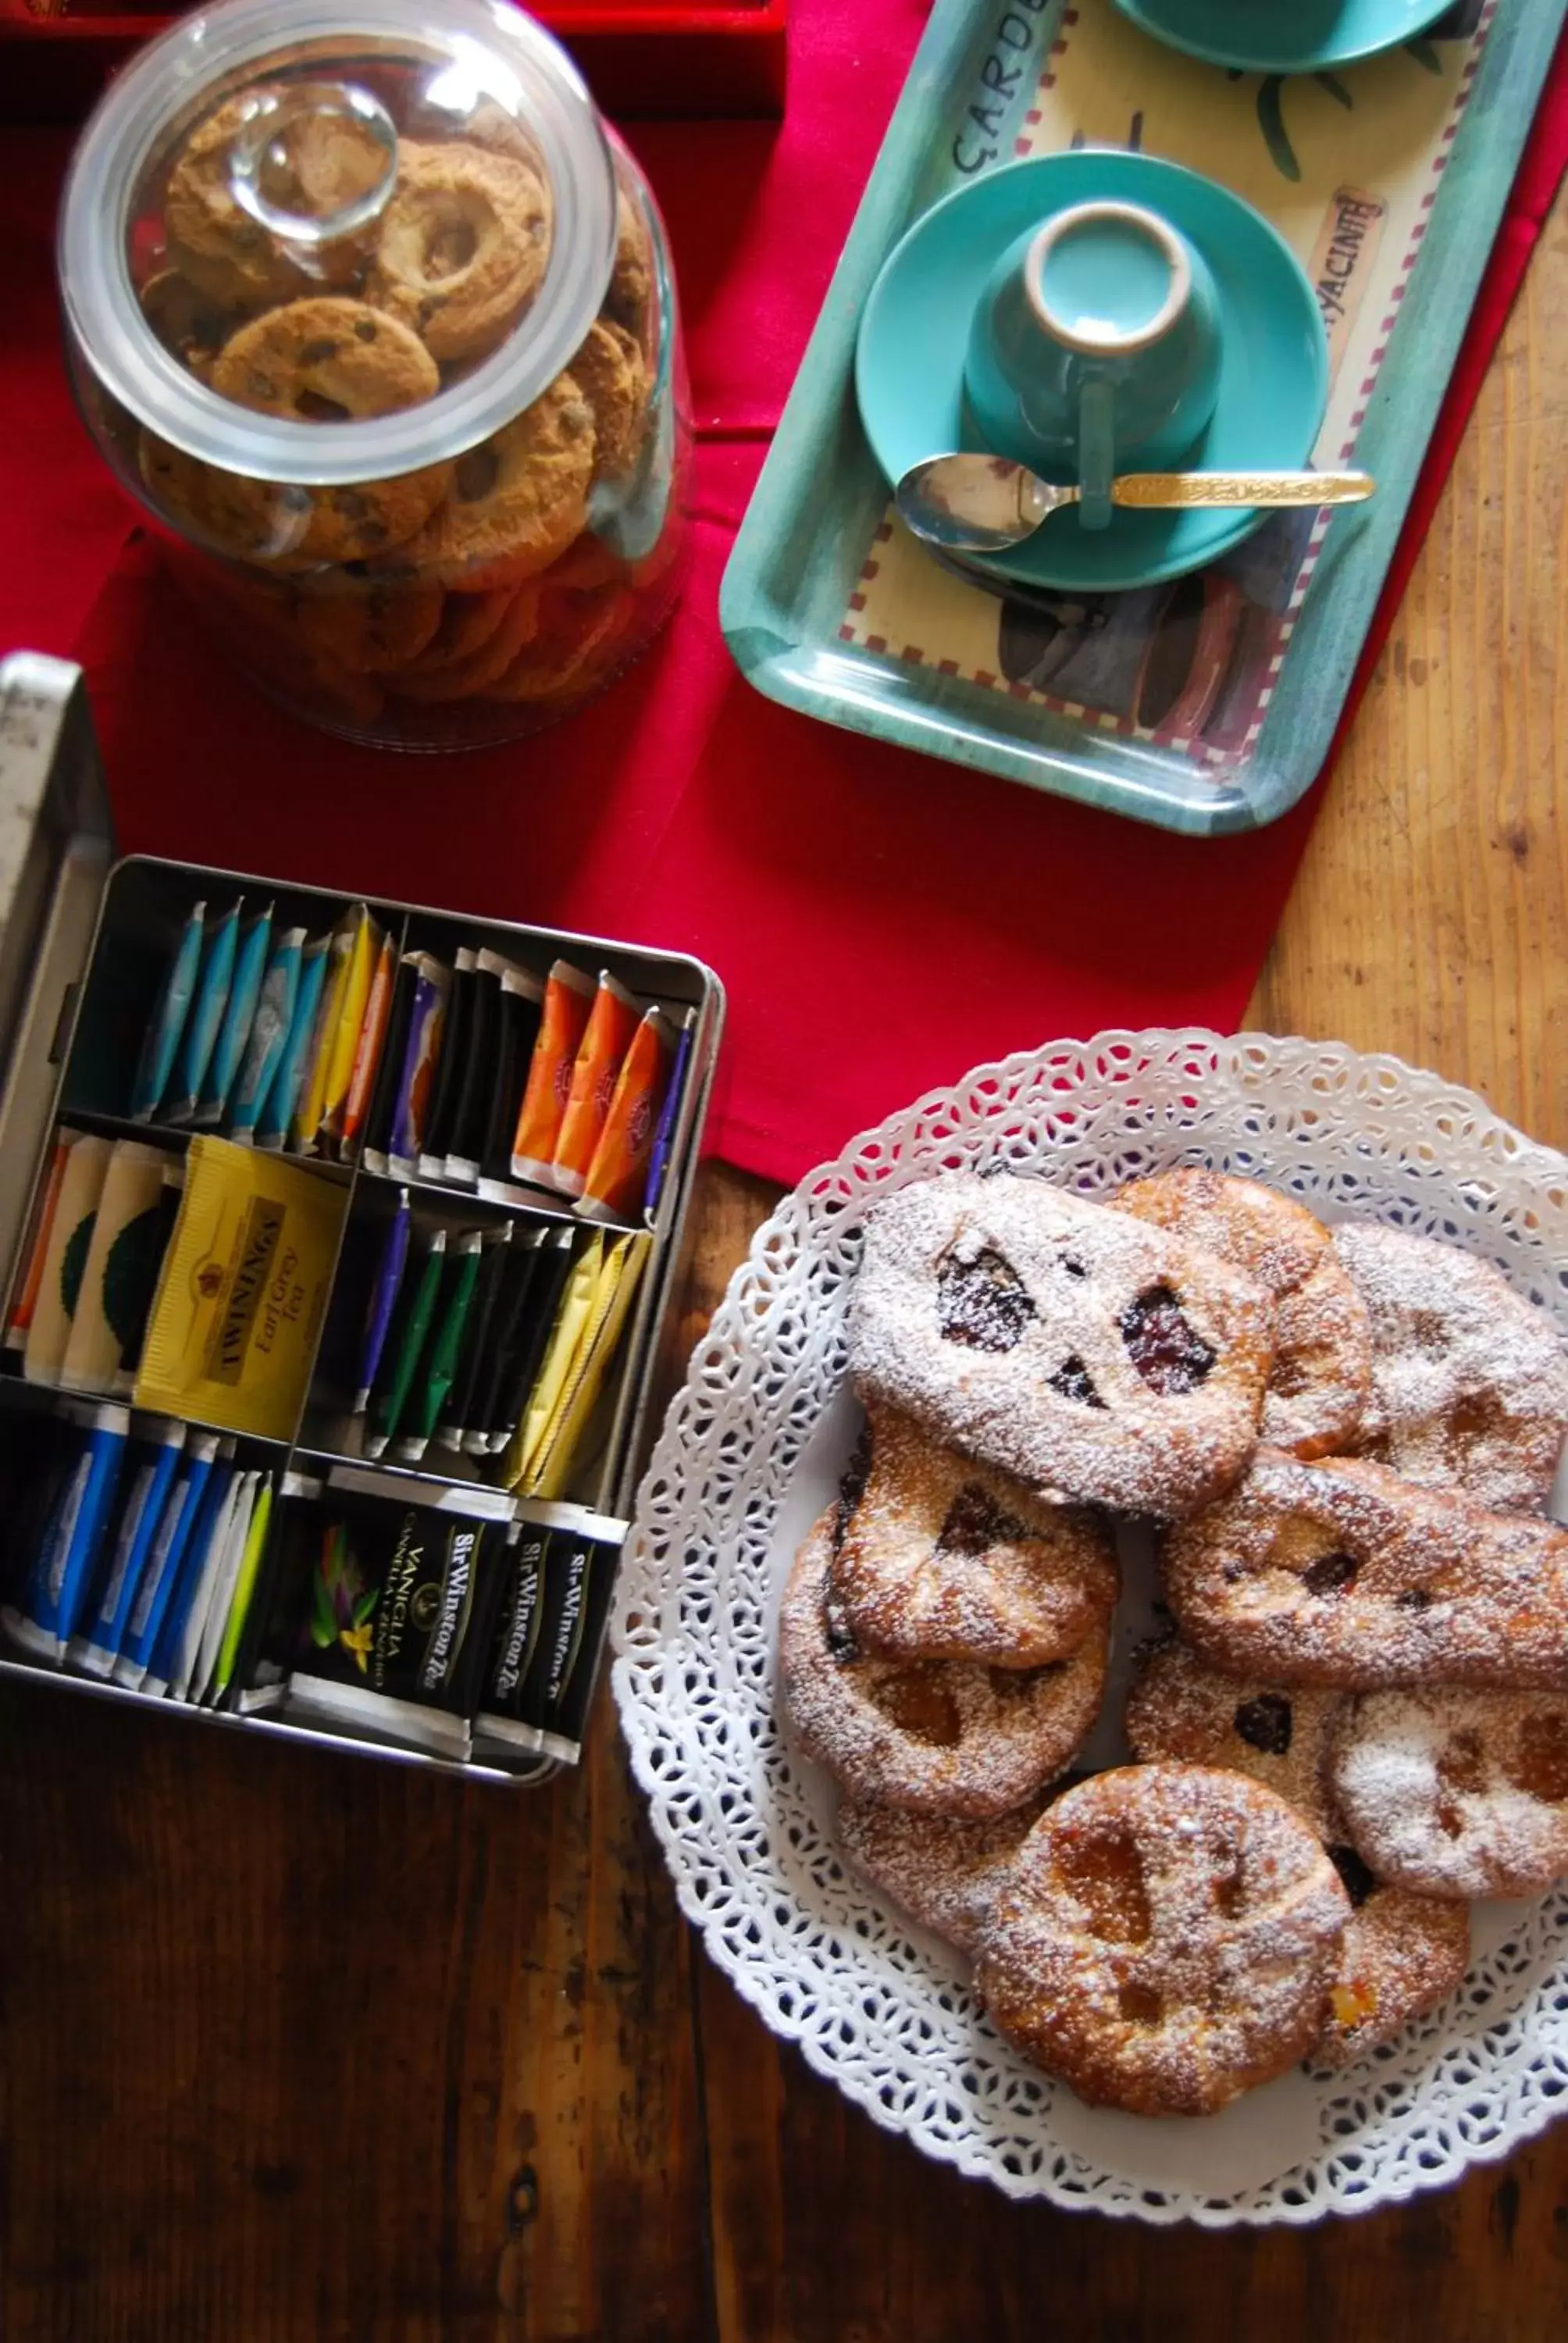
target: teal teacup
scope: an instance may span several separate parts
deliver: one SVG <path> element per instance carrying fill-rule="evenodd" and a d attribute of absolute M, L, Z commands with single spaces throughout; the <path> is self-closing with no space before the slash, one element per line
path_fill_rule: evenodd
<path fill-rule="evenodd" d="M 1111 482 L 1119 470 L 1171 468 L 1190 452 L 1214 411 L 1221 357 L 1218 299 L 1207 265 L 1185 237 L 1156 212 L 1131 203 L 1089 201 L 1063 210 L 1017 239 L 997 262 L 976 305 L 965 365 L 965 401 L 986 445 L 1060 482 L 1077 481 L 1083 495 L 1079 518 L 1086 528 L 1109 524 Z"/>

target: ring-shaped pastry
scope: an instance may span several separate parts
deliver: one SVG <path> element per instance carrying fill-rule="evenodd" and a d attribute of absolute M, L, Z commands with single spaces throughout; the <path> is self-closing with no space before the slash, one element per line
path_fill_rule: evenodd
<path fill-rule="evenodd" d="M 397 186 L 382 216 L 374 260 L 366 284 L 367 297 L 419 334 L 431 354 L 444 363 L 476 358 L 497 346 L 537 292 L 547 270 L 551 237 L 551 206 L 545 184 L 526 164 L 463 142 L 427 146 L 405 141 L 399 149 Z"/>

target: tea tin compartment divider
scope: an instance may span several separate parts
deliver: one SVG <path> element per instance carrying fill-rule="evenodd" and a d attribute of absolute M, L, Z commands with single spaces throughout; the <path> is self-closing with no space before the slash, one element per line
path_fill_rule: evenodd
<path fill-rule="evenodd" d="M 57 1121 L 173 1143 L 178 1134 L 95 1107 L 75 1044 L 89 1031 L 114 961 L 103 947 L 166 924 L 170 904 L 206 898 L 210 910 L 244 892 L 319 930 L 338 917 L 346 898 L 328 890 L 141 857 L 114 862 L 112 823 L 80 670 L 57 659 L 20 652 L 0 661 L 0 1292 L 8 1296 L 22 1267 L 23 1241 Z M 668 1305 L 722 1031 L 725 994 L 715 973 L 688 955 L 369 897 L 370 908 L 393 938 L 487 945 L 542 975 L 558 955 L 591 972 L 606 969 L 633 993 L 693 1017 L 691 1048 L 648 1257 L 598 1418 L 599 1440 L 567 1496 L 606 1523 L 626 1524 L 641 1458 L 658 1336 Z M 408 1504 L 439 1510 L 443 1501 L 512 1513 L 510 1500 L 467 1474 L 365 1459 L 322 1403 L 318 1384 L 332 1303 L 314 1342 L 311 1382 L 286 1442 L 240 1441 L 251 1458 L 347 1493 L 372 1485 Z M 384 1178 L 364 1166 L 357 1152 L 350 1161 L 315 1167 L 345 1192 L 344 1234 L 333 1276 L 336 1293 L 357 1210 L 374 1218 L 403 1184 L 419 1212 L 467 1224 L 570 1222 L 568 1202 L 543 1193 L 526 1203 L 485 1202 L 458 1186 Z M 404 1760 L 450 1765 L 494 1780 L 538 1782 L 558 1770 L 558 1760 L 484 1744 L 482 1756 L 459 1761 L 277 1715 L 240 1714 L 161 1701 L 159 1711 Z M 146 1706 L 146 1695 L 89 1677 L 41 1668 L 0 1645 L 0 1674 Z M 58 1394 L 0 1373 L 0 1410 L 47 1406 Z"/>
<path fill-rule="evenodd" d="M 1568 0 L 1461 0 L 1418 41 L 1328 77 L 1231 75 L 1156 44 L 1111 8 L 1056 0 L 937 0 L 727 568 L 719 614 L 733 656 L 756 688 L 806 714 L 1181 832 L 1214 836 L 1271 823 L 1303 795 L 1318 772 L 1341 715 L 1566 15 Z M 1379 483 L 1370 502 L 1329 515 L 1278 515 L 1209 568 L 1160 588 L 1095 596 L 1017 588 L 1001 599 L 945 571 L 890 519 L 890 489 L 871 457 L 855 405 L 854 360 L 860 317 L 885 259 L 910 225 L 944 196 L 1024 156 L 1099 146 L 1157 153 L 1214 176 L 1260 209 L 1303 259 L 1328 329 L 1333 377 L 1317 468 L 1355 463 Z"/>

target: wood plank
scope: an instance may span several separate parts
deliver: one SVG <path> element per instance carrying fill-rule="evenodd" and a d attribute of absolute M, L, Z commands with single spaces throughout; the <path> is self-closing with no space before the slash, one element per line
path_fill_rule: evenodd
<path fill-rule="evenodd" d="M 422 1770 L 272 1745 L 9 1685 L 0 1692 L 0 1959 L 5 2054 L 0 2159 L 0 2330 L 14 2343 L 141 2343 L 156 2334 L 293 2343 L 310 2336 L 423 2343 L 606 2336 L 648 2343 L 709 2333 L 701 2160 L 689 2021 L 689 1946 L 611 1734 L 600 1727 L 587 1766 L 541 1794 L 457 1783 Z"/>
<path fill-rule="evenodd" d="M 1482 1091 L 1499 1111 L 1546 1142 L 1568 1146 L 1568 203 L 1558 201 L 1492 367 L 1412 582 L 1331 788 L 1250 1012 L 1259 1028 L 1341 1038 L 1362 1049 L 1389 1051 Z"/>
<path fill-rule="evenodd" d="M 1473 1086 L 1543 1140 L 1568 1142 L 1568 214 L 1560 202 L 1490 374 L 1384 658 L 1341 761 L 1248 1020 L 1254 1026 L 1388 1051 Z M 881 2338 L 1064 2335 L 1210 2339 L 1217 2334 L 1384 2334 L 1533 2343 L 1568 2323 L 1568 2125 L 1501 2168 L 1483 2166 L 1459 2188 L 1330 2229 L 1220 2235 L 1146 2227 L 1010 2203 L 881 2132 L 773 2038 L 706 1961 L 697 1975 L 713 2188 L 716 2288 L 723 2343 L 881 2343 Z"/>

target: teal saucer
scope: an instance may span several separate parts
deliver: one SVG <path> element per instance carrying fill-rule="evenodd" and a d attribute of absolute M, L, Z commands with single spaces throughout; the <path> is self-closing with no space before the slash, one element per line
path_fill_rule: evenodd
<path fill-rule="evenodd" d="M 1412 37 L 1454 6 L 1454 0 L 1114 0 L 1122 14 L 1153 37 L 1207 62 L 1225 67 L 1282 74 L 1309 73 L 1369 57 Z"/>
<path fill-rule="evenodd" d="M 955 191 L 919 219 L 888 257 L 864 309 L 857 342 L 856 385 L 860 414 L 874 456 L 891 485 L 916 462 L 934 454 L 982 447 L 963 412 L 962 367 L 974 302 L 996 256 L 1026 229 L 1065 206 L 1091 199 L 1126 199 L 1162 212 L 1204 256 L 1218 289 L 1224 350 L 1214 416 L 1185 463 L 1191 468 L 1241 470 L 1304 466 L 1319 432 L 1327 401 L 1328 348 L 1312 287 L 1282 238 L 1251 206 L 1220 186 L 1169 162 L 1131 152 L 1085 148 L 1020 162 L 988 173 Z M 976 564 L 999 577 L 1090 593 L 1147 586 L 1199 569 L 1243 538 L 1265 516 L 1256 509 L 1116 510 L 1107 528 L 1087 532 L 1070 511 L 1050 518 L 1030 540 L 1003 555 L 976 558 Z"/>

